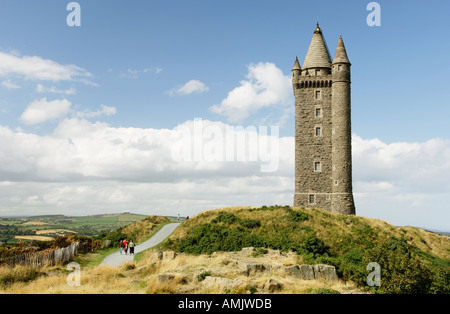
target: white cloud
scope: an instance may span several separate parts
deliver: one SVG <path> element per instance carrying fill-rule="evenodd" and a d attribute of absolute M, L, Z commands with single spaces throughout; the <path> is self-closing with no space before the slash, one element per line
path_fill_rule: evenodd
<path fill-rule="evenodd" d="M 100 105 L 100 109 L 96 111 L 86 110 L 79 112 L 75 113 L 76 117 L 81 118 L 90 118 L 99 116 L 104 115 L 108 116 L 115 115 L 117 111 L 115 107 L 106 106 L 102 104 Z"/>
<path fill-rule="evenodd" d="M 198 93 L 202 93 L 207 91 L 210 89 L 205 84 L 197 80 L 191 80 L 185 84 L 180 88 L 176 91 L 180 94 L 189 95 L 187 94 Z"/>
<path fill-rule="evenodd" d="M 124 78 L 133 79 L 138 79 L 140 74 L 147 73 L 151 73 L 160 74 L 163 70 L 162 68 L 158 67 L 154 68 L 145 68 L 141 70 L 136 70 L 128 68 L 126 72 L 120 74 L 120 77 Z"/>
<path fill-rule="evenodd" d="M 450 230 L 450 224 L 443 222 L 450 220 L 447 204 L 450 200 L 450 184 L 448 180 L 450 173 L 450 140 L 435 138 L 422 143 L 418 142 L 399 142 L 387 144 L 378 139 L 364 139 L 354 134 L 353 139 L 353 176 L 356 204 L 358 213 L 358 204 L 360 209 L 359 213 L 366 216 L 382 218 L 396 224 L 403 225 L 409 224 L 419 226 L 435 225 L 435 227 Z"/>
<path fill-rule="evenodd" d="M 76 94 L 76 89 L 72 87 L 72 88 L 64 90 L 59 89 L 54 86 L 49 87 L 45 87 L 41 84 L 37 84 L 36 88 L 36 92 L 41 93 L 52 93 L 59 94 L 72 95 Z"/>
<path fill-rule="evenodd" d="M 19 119 L 23 123 L 27 125 L 32 125 L 37 124 L 65 116 L 69 111 L 72 103 L 65 99 L 49 101 L 44 97 L 39 100 L 36 100 L 29 104 L 29 105 L 22 114 Z"/>
<path fill-rule="evenodd" d="M 9 54 L 4 52 L 0 52 L 0 77 L 7 77 L 14 76 L 21 77 L 27 80 L 36 80 L 51 81 L 55 82 L 60 81 L 68 81 L 77 80 L 82 81 L 88 84 L 94 84 L 88 80 L 94 76 L 85 70 L 75 65 L 62 65 L 54 61 L 35 56 L 19 56 L 16 54 Z"/>
<path fill-rule="evenodd" d="M 240 82 L 241 85 L 230 91 L 225 99 L 218 105 L 213 106 L 209 109 L 214 112 L 225 116 L 229 122 L 241 122 L 252 114 L 263 108 L 275 106 L 279 106 L 286 107 L 292 105 L 292 91 L 291 80 L 289 76 L 284 76 L 281 70 L 272 63 L 262 63 L 248 65 L 247 79 Z"/>
<path fill-rule="evenodd" d="M 10 81 L 12 80 L 8 79 L 3 81 L 2 81 L 1 85 L 9 90 L 16 89 L 20 89 L 20 86 Z"/>
<path fill-rule="evenodd" d="M 190 80 L 182 86 L 171 90 L 167 93 L 172 96 L 176 94 L 183 95 L 187 95 L 195 93 L 203 93 L 208 91 L 209 87 L 205 84 L 198 80 Z"/>
<path fill-rule="evenodd" d="M 208 161 L 204 158 L 197 161 L 178 161 L 173 158 L 173 151 L 182 136 L 182 130 L 191 130 L 193 147 L 202 140 L 204 153 L 216 142 L 229 149 L 228 141 L 205 130 L 224 130 L 231 126 L 220 122 L 203 120 L 204 135 L 195 133 L 195 121 L 187 121 L 172 129 L 152 129 L 113 127 L 104 123 L 72 118 L 61 121 L 52 134 L 41 136 L 0 126 L 0 144 L 4 153 L 0 153 L 0 213 L 5 214 L 10 210 L 21 212 L 35 210 L 41 213 L 51 209 L 53 213 L 80 214 L 117 211 L 137 211 L 149 214 L 177 214 L 193 215 L 203 210 L 236 205 L 249 205 L 292 204 L 294 191 L 294 137 L 281 137 L 279 143 L 279 167 L 274 173 L 264 173 L 260 171 L 261 160 Z M 354 189 L 357 214 L 382 219 L 395 224 L 404 225 L 408 224 L 448 230 L 450 193 L 450 140 L 434 139 L 420 143 L 385 143 L 377 139 L 366 139 L 353 135 L 353 167 Z M 259 131 L 255 137 L 258 142 L 266 135 Z"/>

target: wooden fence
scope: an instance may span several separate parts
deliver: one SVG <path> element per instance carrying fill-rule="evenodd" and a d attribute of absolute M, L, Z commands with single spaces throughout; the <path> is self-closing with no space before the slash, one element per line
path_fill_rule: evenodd
<path fill-rule="evenodd" d="M 74 257 L 79 251 L 84 246 L 77 242 L 64 248 L 46 251 L 32 253 L 22 254 L 17 255 L 3 259 L 0 259 L 0 265 L 8 265 L 12 267 L 18 265 L 40 267 L 47 266 L 51 266 L 60 265 L 72 261 Z"/>

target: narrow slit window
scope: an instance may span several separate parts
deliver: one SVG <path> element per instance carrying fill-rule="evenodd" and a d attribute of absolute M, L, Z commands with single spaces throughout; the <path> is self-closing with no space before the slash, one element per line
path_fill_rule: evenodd
<path fill-rule="evenodd" d="M 322 128 L 320 127 L 316 127 L 315 130 L 315 135 L 318 136 L 322 136 Z"/>
<path fill-rule="evenodd" d="M 315 91 L 315 98 L 316 100 L 320 100 L 321 98 L 321 91 Z"/>
<path fill-rule="evenodd" d="M 315 204 L 315 195 L 314 194 L 310 194 L 309 197 L 309 204 Z"/>
<path fill-rule="evenodd" d="M 320 108 L 316 108 L 315 111 L 315 116 L 318 117 L 322 117 L 322 109 Z"/>
<path fill-rule="evenodd" d="M 321 162 L 315 162 L 314 165 L 314 171 L 317 172 L 321 172 Z"/>

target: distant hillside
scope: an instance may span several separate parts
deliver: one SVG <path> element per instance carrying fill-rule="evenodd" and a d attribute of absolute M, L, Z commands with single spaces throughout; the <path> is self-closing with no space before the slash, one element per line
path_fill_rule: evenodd
<path fill-rule="evenodd" d="M 183 223 L 166 242 L 165 248 L 192 254 L 210 254 L 217 251 L 238 251 L 245 247 L 262 247 L 287 251 L 293 251 L 300 255 L 305 263 L 314 264 L 321 263 L 335 265 L 340 279 L 353 281 L 364 287 L 369 271 L 365 270 L 369 262 L 377 262 L 381 267 L 382 285 L 375 291 L 385 293 L 450 293 L 450 237 L 411 227 L 396 227 L 380 220 L 354 216 L 341 215 L 318 209 L 302 209 L 285 206 L 264 207 L 259 208 L 245 207 L 229 208 L 206 211 Z"/>
<path fill-rule="evenodd" d="M 13 244 L 18 241 L 18 237 L 38 240 L 37 236 L 48 233 L 52 237 L 63 234 L 70 233 L 75 233 L 88 236 L 96 236 L 103 232 L 107 232 L 124 226 L 137 221 L 144 219 L 146 215 L 127 213 L 118 213 L 116 214 L 106 214 L 87 216 L 44 215 L 15 218 L 10 217 L 6 218 L 0 218 L 0 242 L 9 244 Z M 65 229 L 68 232 L 60 232 Z"/>

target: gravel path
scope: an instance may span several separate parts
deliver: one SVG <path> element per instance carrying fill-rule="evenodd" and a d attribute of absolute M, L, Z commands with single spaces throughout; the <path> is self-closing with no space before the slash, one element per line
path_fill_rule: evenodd
<path fill-rule="evenodd" d="M 172 234 L 175 229 L 181 224 L 179 223 L 171 223 L 164 226 L 152 237 L 148 240 L 140 244 L 135 246 L 135 254 L 155 246 L 160 243 L 165 239 Z M 119 266 L 125 263 L 134 259 L 133 255 L 120 254 L 119 249 L 117 249 L 117 252 L 107 256 L 100 265 Z"/>

